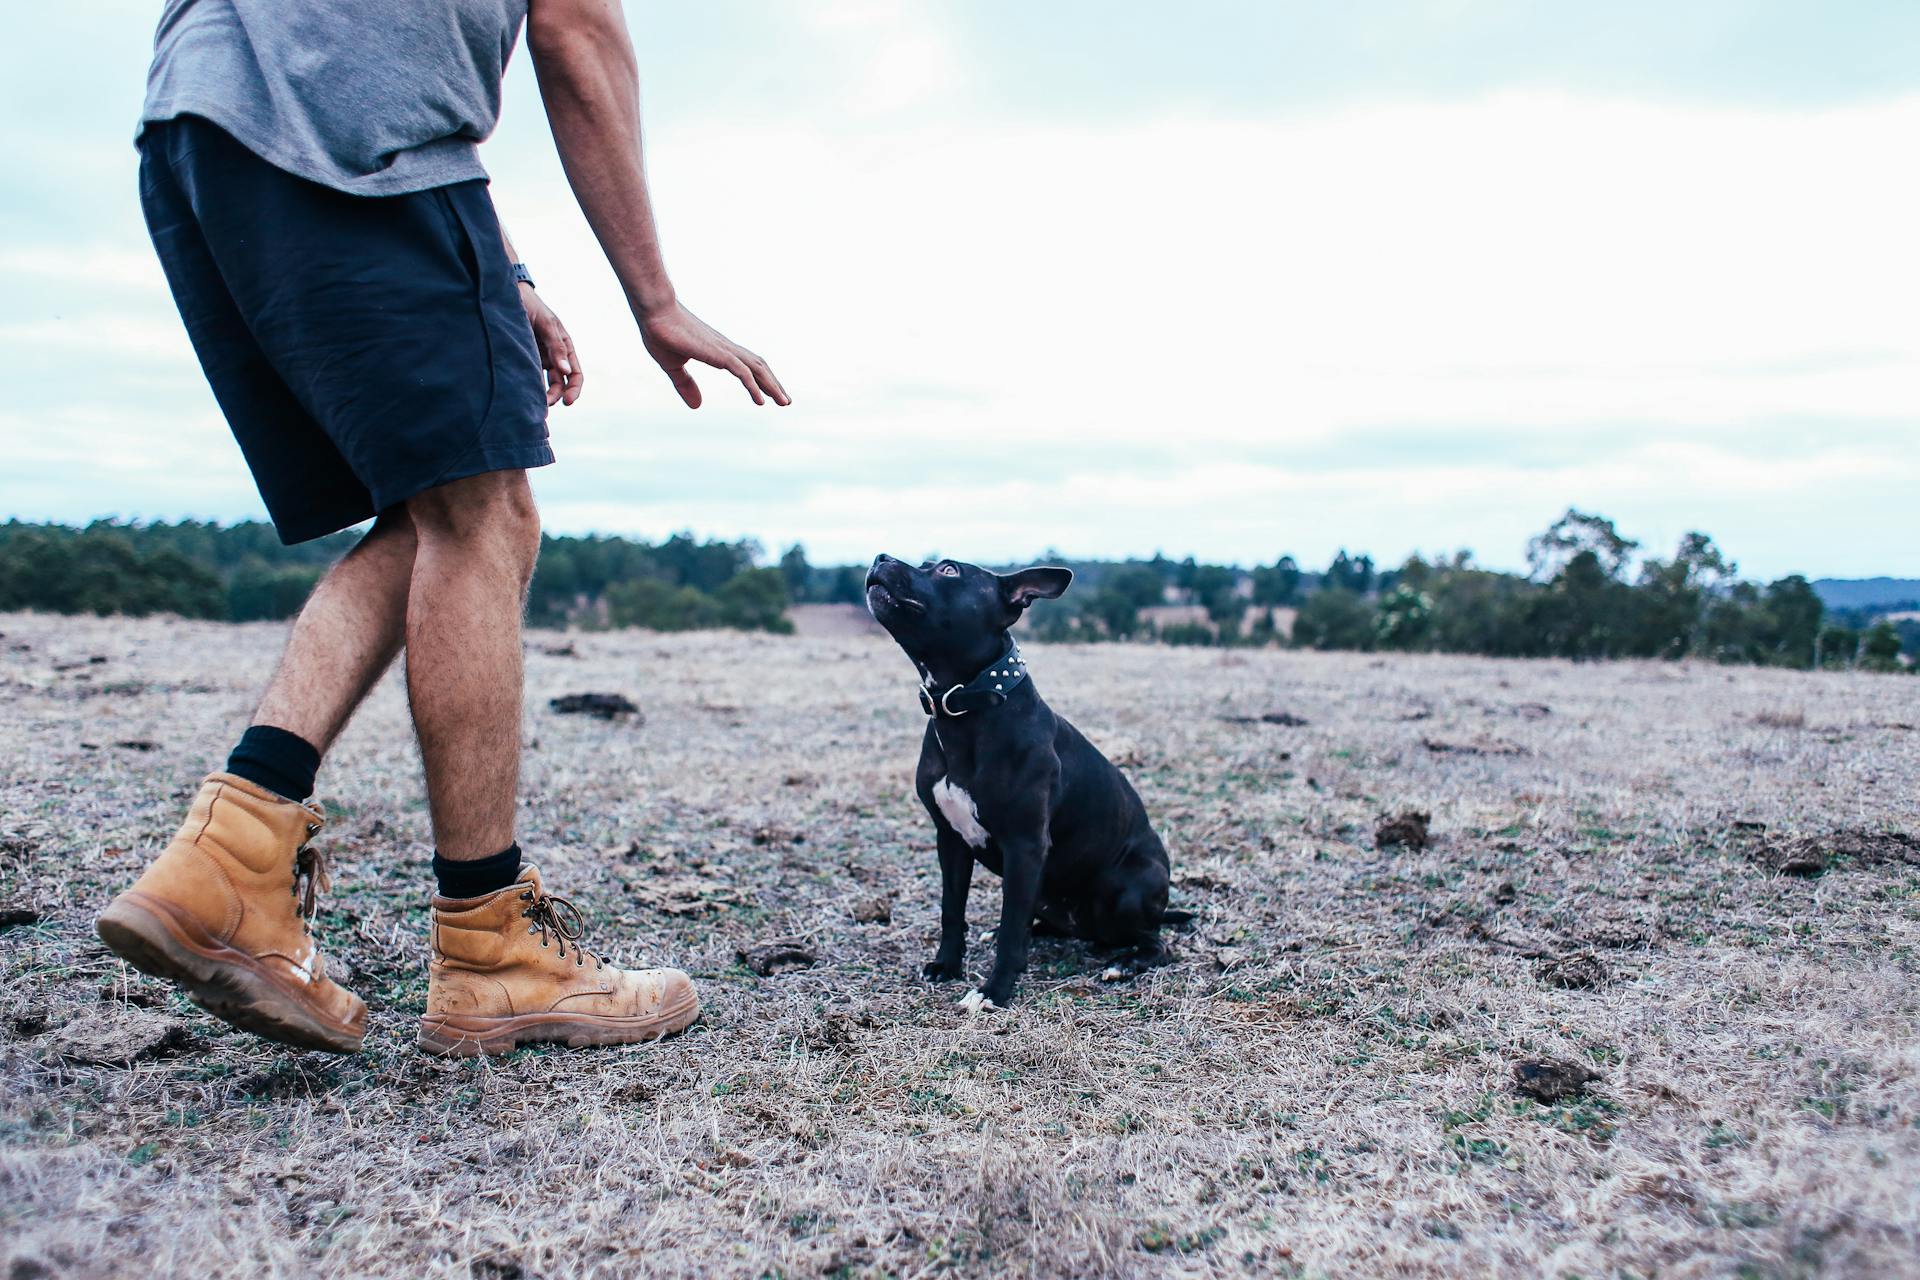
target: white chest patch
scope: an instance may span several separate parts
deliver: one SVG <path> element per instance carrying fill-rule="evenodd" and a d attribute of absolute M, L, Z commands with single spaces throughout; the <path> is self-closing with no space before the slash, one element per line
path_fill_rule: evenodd
<path fill-rule="evenodd" d="M 976 849 L 985 847 L 989 834 L 980 823 L 975 803 L 967 791 L 951 783 L 949 779 L 943 778 L 933 784 L 932 792 L 935 802 L 950 825 L 966 844 Z"/>

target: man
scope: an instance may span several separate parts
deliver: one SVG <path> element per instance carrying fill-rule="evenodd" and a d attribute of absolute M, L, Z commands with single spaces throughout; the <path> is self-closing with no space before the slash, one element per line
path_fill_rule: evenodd
<path fill-rule="evenodd" d="M 737 376 L 755 403 L 790 401 L 765 362 L 704 324 L 680 304 L 662 263 L 642 166 L 636 59 L 616 0 L 166 0 L 139 133 L 142 202 L 156 247 L 194 346 L 283 540 L 296 543 L 374 518 L 372 531 L 322 579 L 292 629 L 281 665 L 224 771 L 208 777 L 174 841 L 98 921 L 107 944 L 235 1025 L 290 1043 L 351 1053 L 362 1044 L 364 1004 L 331 981 L 309 930 L 327 868 L 310 843 L 323 818 L 309 802 L 320 760 L 402 647 L 436 845 L 430 983 L 419 1043 L 433 1053 L 495 1053 L 529 1040 L 623 1044 L 678 1032 L 699 1007 L 688 977 L 675 970 L 620 971 L 579 948 L 579 914 L 522 862 L 514 831 L 522 693 L 520 619 L 541 536 L 525 470 L 551 462 L 545 414 L 580 397 L 584 374 L 565 327 L 540 300 L 494 216 L 476 146 L 496 125 L 503 73 L 523 22 L 551 128 L 572 189 L 628 297 L 644 346 L 691 408 L 702 402 L 688 364 L 702 362 Z"/>

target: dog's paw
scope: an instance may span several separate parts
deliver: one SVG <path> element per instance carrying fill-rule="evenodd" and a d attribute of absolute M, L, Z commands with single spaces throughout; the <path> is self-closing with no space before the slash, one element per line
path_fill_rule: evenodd
<path fill-rule="evenodd" d="M 1136 976 L 1136 971 L 1119 965 L 1110 965 L 1098 975 L 1100 981 L 1109 983 L 1123 981 Z"/>
<path fill-rule="evenodd" d="M 972 989 L 956 1003 L 970 1015 L 974 1015 L 984 1010 L 993 1010 L 999 1007 L 989 998 L 977 989 Z"/>
<path fill-rule="evenodd" d="M 923 979 L 935 983 L 958 981 L 963 977 L 962 965 L 957 963 L 950 965 L 935 961 L 922 965 L 920 972 Z"/>

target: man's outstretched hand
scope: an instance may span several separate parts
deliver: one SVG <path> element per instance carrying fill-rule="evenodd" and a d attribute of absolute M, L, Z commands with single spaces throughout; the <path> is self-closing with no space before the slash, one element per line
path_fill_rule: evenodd
<path fill-rule="evenodd" d="M 639 319 L 644 348 L 670 377 L 676 390 L 691 409 L 701 407 L 702 393 L 686 367 L 694 360 L 730 372 L 742 382 L 756 406 L 770 399 L 781 407 L 790 404 L 790 398 L 763 358 L 724 337 L 676 301 Z"/>

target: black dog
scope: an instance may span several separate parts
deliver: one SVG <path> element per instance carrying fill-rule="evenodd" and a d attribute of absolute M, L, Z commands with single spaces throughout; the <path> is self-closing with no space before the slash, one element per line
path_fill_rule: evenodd
<path fill-rule="evenodd" d="M 993 970 L 984 987 L 967 993 L 966 1008 L 1005 1007 L 1027 962 L 1030 935 L 1036 927 L 1126 951 L 1102 976 L 1112 979 L 1136 974 L 1164 961 L 1159 926 L 1188 916 L 1168 911 L 1169 859 L 1134 789 L 1116 767 L 1041 699 L 1008 632 L 1032 600 L 1061 596 L 1073 577 L 1066 568 L 1034 567 L 1004 576 L 946 559 L 915 567 L 881 554 L 866 579 L 869 609 L 921 672 L 921 704 L 928 717 L 915 786 L 935 825 L 942 876 L 941 941 L 923 975 L 939 982 L 962 978 L 966 939 L 965 909 L 975 860 L 1003 878 L 1004 896 Z"/>

